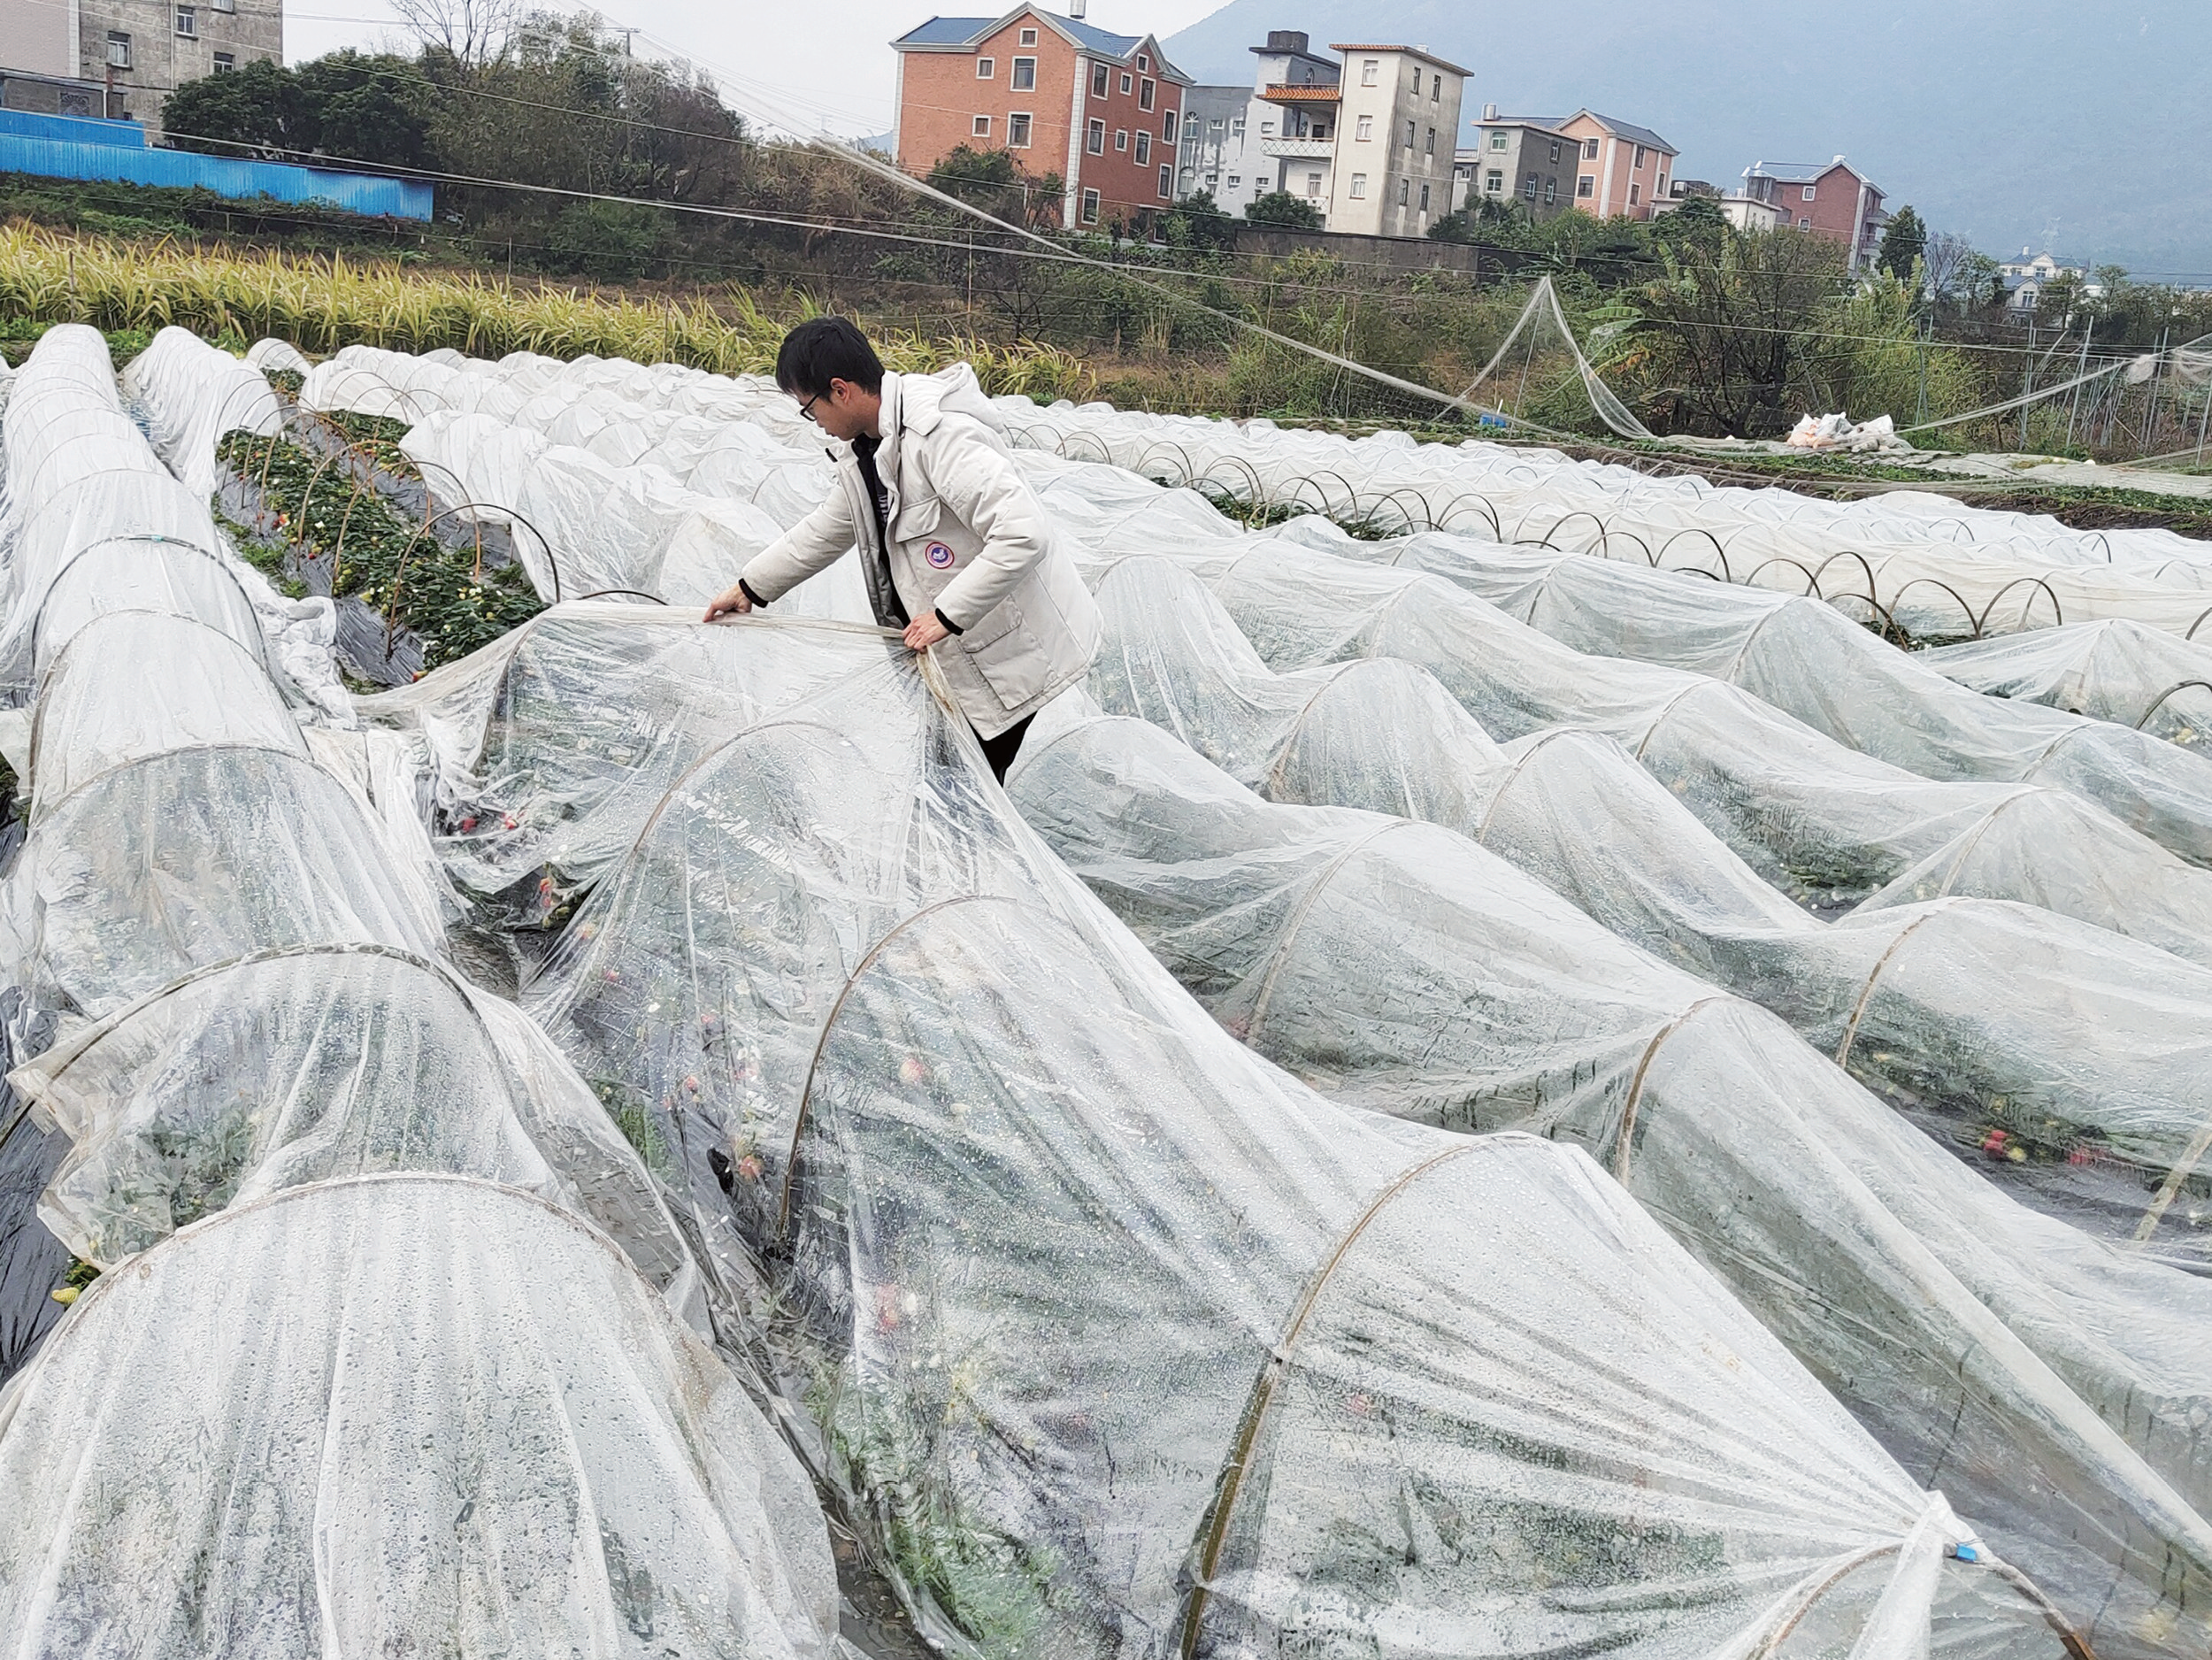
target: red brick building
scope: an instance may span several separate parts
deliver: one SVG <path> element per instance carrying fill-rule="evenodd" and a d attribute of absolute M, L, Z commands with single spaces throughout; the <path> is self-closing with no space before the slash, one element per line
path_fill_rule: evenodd
<path fill-rule="evenodd" d="M 1064 180 L 1060 221 L 1073 227 L 1145 227 L 1155 211 L 1171 204 L 1184 93 L 1192 80 L 1167 61 L 1154 37 L 1118 35 L 1071 18 L 1026 4 L 999 18 L 934 18 L 891 42 L 899 58 L 895 157 L 901 168 L 920 176 L 959 145 L 1008 151 L 1034 177 L 1056 173 Z"/>
<path fill-rule="evenodd" d="M 1756 163 L 1744 172 L 1744 197 L 1773 207 L 1780 227 L 1795 227 L 1843 243 L 1849 251 L 1849 268 L 1855 273 L 1873 262 L 1887 216 L 1883 208 L 1884 192 L 1838 155 L 1830 164 Z"/>

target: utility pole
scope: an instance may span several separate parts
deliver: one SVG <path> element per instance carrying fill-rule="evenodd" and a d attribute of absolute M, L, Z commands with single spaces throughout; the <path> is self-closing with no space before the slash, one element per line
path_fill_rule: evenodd
<path fill-rule="evenodd" d="M 2070 409 L 2069 426 L 2067 431 L 2066 448 L 2071 448 L 2081 396 L 2079 379 L 2086 373 L 2086 359 L 2093 335 L 2094 321 L 2093 317 L 2087 327 L 2078 367 L 2077 383 Z"/>

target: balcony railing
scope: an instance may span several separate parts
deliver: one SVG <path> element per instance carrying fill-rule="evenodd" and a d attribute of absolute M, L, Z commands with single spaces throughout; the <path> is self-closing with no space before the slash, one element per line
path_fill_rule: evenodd
<path fill-rule="evenodd" d="M 1334 141 L 1328 138 L 1317 139 L 1310 137 L 1286 138 L 1271 137 L 1260 140 L 1263 153 L 1271 158 L 1298 159 L 1329 159 L 1333 157 Z"/>

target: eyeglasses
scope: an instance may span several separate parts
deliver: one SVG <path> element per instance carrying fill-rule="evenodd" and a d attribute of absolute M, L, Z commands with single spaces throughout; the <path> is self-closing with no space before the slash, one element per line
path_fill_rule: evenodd
<path fill-rule="evenodd" d="M 804 400 L 800 406 L 799 412 L 802 417 L 810 420 L 813 419 L 810 412 L 814 404 L 821 400 L 825 394 L 817 394 Z"/>

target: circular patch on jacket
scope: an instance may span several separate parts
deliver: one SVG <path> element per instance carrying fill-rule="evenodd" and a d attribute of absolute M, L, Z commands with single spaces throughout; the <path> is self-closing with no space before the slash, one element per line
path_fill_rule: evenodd
<path fill-rule="evenodd" d="M 925 557 L 930 566 L 941 570 L 951 566 L 955 559 L 954 550 L 947 544 L 941 542 L 932 542 L 926 546 Z"/>

